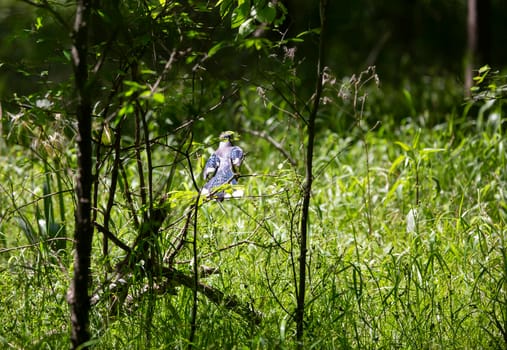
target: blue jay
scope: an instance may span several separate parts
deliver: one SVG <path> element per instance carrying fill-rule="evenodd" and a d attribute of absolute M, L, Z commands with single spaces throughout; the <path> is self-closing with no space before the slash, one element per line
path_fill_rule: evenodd
<path fill-rule="evenodd" d="M 244 157 L 243 151 L 240 147 L 232 145 L 232 141 L 234 138 L 234 132 L 230 131 L 225 131 L 220 136 L 220 145 L 207 161 L 204 169 L 203 176 L 208 181 L 204 186 L 202 190 L 202 194 L 207 195 L 216 187 L 229 183 L 233 185 L 237 184 L 237 173 Z M 224 192 L 217 193 L 217 199 L 222 200 L 225 196 Z M 232 196 L 241 196 L 243 192 L 235 191 Z"/>

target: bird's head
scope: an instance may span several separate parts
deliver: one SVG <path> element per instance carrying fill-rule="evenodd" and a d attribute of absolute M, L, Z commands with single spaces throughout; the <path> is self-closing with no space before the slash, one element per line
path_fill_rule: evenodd
<path fill-rule="evenodd" d="M 237 140 L 239 137 L 239 135 L 233 131 L 225 131 L 220 134 L 220 141 L 222 142 L 226 141 L 225 142 L 229 141 L 230 142 Z"/>

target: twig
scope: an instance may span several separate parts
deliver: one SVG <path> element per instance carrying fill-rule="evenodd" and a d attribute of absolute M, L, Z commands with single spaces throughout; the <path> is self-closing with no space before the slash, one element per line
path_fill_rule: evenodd
<path fill-rule="evenodd" d="M 139 114 L 143 111 L 137 110 L 135 114 L 134 142 L 135 146 L 135 157 L 139 179 L 139 193 L 141 201 L 141 205 L 145 207 L 147 206 L 146 187 L 144 172 L 143 162 L 141 154 L 141 145 L 142 141 L 141 136 L 141 119 Z M 143 217 L 143 221 L 148 221 L 149 216 L 147 211 L 145 211 Z M 137 103 L 138 108 L 140 103 Z"/>
<path fill-rule="evenodd" d="M 198 301 L 198 297 L 197 293 L 201 284 L 199 280 L 198 254 L 197 249 L 197 234 L 198 212 L 200 196 L 200 191 L 197 195 L 195 202 L 193 206 L 194 211 L 193 230 L 192 250 L 193 258 L 193 276 L 190 278 L 192 285 L 191 287 L 193 292 L 192 303 L 192 307 L 190 325 L 190 331 L 188 347 L 189 349 L 193 348 L 194 343 L 195 335 L 197 331 L 197 321 Z"/>
<path fill-rule="evenodd" d="M 247 129 L 243 129 L 242 131 L 246 132 L 254 136 L 256 136 L 264 139 L 270 143 L 271 144 L 286 157 L 289 162 L 292 166 L 296 166 L 297 165 L 297 161 L 293 158 L 287 150 L 283 148 L 283 146 L 264 131 L 259 131 Z"/>
<path fill-rule="evenodd" d="M 37 198 L 29 202 L 20 205 L 15 207 L 15 208 L 8 211 L 7 210 L 7 214 L 12 214 L 17 212 L 21 209 L 25 207 L 28 207 L 36 203 L 41 200 L 43 200 L 46 198 L 50 198 L 50 197 L 66 193 L 75 192 L 71 189 L 67 189 L 69 190 L 65 190 L 57 191 L 45 194 L 41 196 L 37 196 Z M 16 198 L 12 197 L 13 204 L 15 204 L 15 199 Z M 5 190 L 3 190 L 7 193 L 10 193 Z"/>
<path fill-rule="evenodd" d="M 8 248 L 4 248 L 0 249 L 0 254 L 5 253 L 12 251 L 26 249 L 30 248 L 39 247 L 41 243 L 48 243 L 54 241 L 63 240 L 68 241 L 74 243 L 74 240 L 70 238 L 64 237 L 54 237 L 56 238 L 51 238 L 46 240 L 42 240 L 32 244 L 25 245 L 14 247 Z"/>
<path fill-rule="evenodd" d="M 189 210 L 187 214 L 186 221 L 177 238 L 175 238 L 179 241 L 174 250 L 168 257 L 163 259 L 165 263 L 166 261 L 168 265 L 168 266 L 172 267 L 173 266 L 176 255 L 180 252 L 184 245 L 188 231 L 189 226 L 192 215 L 194 211 L 193 210 Z"/>
<path fill-rule="evenodd" d="M 114 205 L 114 201 L 115 197 L 118 180 L 118 177 L 121 160 L 120 150 L 121 146 L 121 121 L 117 127 L 115 131 L 114 150 L 114 157 L 113 168 L 111 174 L 111 182 L 109 190 L 109 194 L 105 212 L 103 217 L 104 231 L 100 232 L 109 232 L 109 224 L 111 217 L 111 212 Z M 108 253 L 108 242 L 107 238 L 110 236 L 105 235 L 103 242 L 103 252 L 104 258 Z M 122 247 L 119 243 L 123 243 L 118 240 L 114 242 L 119 246 Z M 96 191 L 95 196 L 95 202 L 98 198 L 98 194 Z M 98 191 L 98 180 L 95 187 Z M 99 173 L 98 169 L 95 170 L 97 175 Z M 100 142 L 97 146 L 97 149 L 99 149 Z M 97 154 L 97 161 L 99 158 L 99 154 Z M 101 128 L 101 133 L 103 130 Z M 97 227 L 100 226 L 96 224 Z M 113 235 L 114 239 L 116 237 Z M 126 245 L 123 246 L 127 247 Z"/>
<path fill-rule="evenodd" d="M 176 49 L 174 49 L 171 53 L 171 54 L 164 67 L 162 72 L 159 76 L 155 83 L 151 86 L 150 87 L 150 92 L 152 96 L 156 91 L 162 79 L 171 68 L 173 63 L 174 63 L 176 55 Z"/>
<path fill-rule="evenodd" d="M 249 240 L 243 240 L 231 244 L 213 251 L 200 257 L 201 259 L 216 255 L 217 254 L 224 251 L 243 245 L 248 244 L 256 246 L 264 249 L 268 248 L 277 247 L 280 245 L 278 244 L 265 245 Z M 186 260 L 182 261 L 178 261 L 177 264 L 188 264 L 192 262 L 192 260 Z"/>
<path fill-rule="evenodd" d="M 59 13 L 50 6 L 47 0 L 44 0 L 40 3 L 35 2 L 31 0 L 20 0 L 32 6 L 46 10 L 53 15 L 54 18 L 64 27 L 67 32 L 71 32 L 72 28 L 71 27 L 63 18 Z"/>
<path fill-rule="evenodd" d="M 138 219 L 137 213 L 135 209 L 134 203 L 130 189 L 131 188 L 129 184 L 128 177 L 124 166 L 122 162 L 119 163 L 120 168 L 120 172 L 123 179 L 124 186 L 123 187 L 123 194 L 125 197 L 128 208 L 129 208 L 134 225 L 134 226 L 137 230 L 140 226 L 139 217 Z"/>

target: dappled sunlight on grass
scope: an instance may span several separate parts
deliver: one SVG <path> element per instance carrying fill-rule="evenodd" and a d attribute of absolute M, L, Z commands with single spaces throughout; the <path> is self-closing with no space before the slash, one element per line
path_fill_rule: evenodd
<path fill-rule="evenodd" d="M 504 311 L 507 299 L 504 288 L 506 281 L 505 175 L 504 137 L 497 134 L 447 134 L 435 129 L 402 128 L 393 132 L 383 125 L 379 130 L 369 132 L 365 140 L 343 139 L 333 133 L 322 133 L 317 149 L 309 235 L 307 339 L 318 348 L 369 347 L 402 348 L 452 347 L 467 348 L 501 346 L 507 317 Z M 253 327 L 247 320 L 200 297 L 198 342 L 215 348 L 229 347 L 233 344 L 265 348 L 292 346 L 295 279 L 294 265 L 297 260 L 299 210 L 301 203 L 301 180 L 287 163 L 281 166 L 275 151 L 246 158 L 250 176 L 239 179 L 246 189 L 244 197 L 202 203 L 197 215 L 199 264 L 211 270 L 201 281 L 232 295 L 263 315 L 263 322 Z M 2 253 L 1 292 L 3 303 L 4 330 L 16 330 L 17 344 L 10 335 L 1 341 L 13 346 L 31 343 L 28 339 L 45 339 L 53 345 L 65 340 L 67 308 L 63 296 L 69 276 L 54 268 L 57 261 L 69 269 L 69 260 L 51 258 L 52 253 L 37 245 Z M 137 338 L 143 331 L 142 321 L 154 307 L 156 311 L 152 316 L 152 345 L 185 347 L 186 330 L 191 304 L 191 291 L 176 285 L 172 293 L 156 296 L 153 305 L 141 294 L 128 313 L 107 317 L 107 302 L 93 308 L 92 329 L 101 346 L 143 347 Z M 162 251 L 168 249 L 184 223 L 185 208 L 181 202 L 172 201 L 173 219 L 164 226 L 160 242 Z M 119 210 L 113 212 L 119 237 L 127 242 L 136 236 L 128 228 L 129 218 Z M 192 272 L 192 253 L 188 246 L 177 256 L 176 266 L 183 271 Z M 11 221 L 3 221 L 4 248 L 19 239 Z M 15 309 L 37 317 L 52 309 L 49 323 L 31 322 L 12 313 Z M 140 280 L 131 285 L 131 294 L 141 293 L 146 281 Z M 125 255 L 113 248 L 110 259 L 119 260 Z M 94 259 L 94 270 L 100 271 L 101 259 Z M 99 256 L 101 247 L 97 239 L 94 250 Z M 364 141 L 370 144 L 365 155 Z M 31 288 L 36 279 L 38 288 Z"/>

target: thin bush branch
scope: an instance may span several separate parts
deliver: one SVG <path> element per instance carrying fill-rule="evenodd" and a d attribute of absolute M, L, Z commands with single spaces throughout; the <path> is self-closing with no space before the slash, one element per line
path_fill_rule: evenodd
<path fill-rule="evenodd" d="M 135 133 L 134 131 L 135 138 L 134 142 L 135 144 L 134 151 L 135 149 L 135 158 L 138 170 L 139 182 L 139 190 L 141 201 L 142 206 L 146 207 L 147 203 L 146 190 L 146 185 L 145 180 L 143 163 L 141 153 L 142 146 L 141 131 L 142 128 L 141 123 L 141 119 L 139 114 L 143 112 L 138 109 L 135 114 Z M 144 213 L 144 221 L 147 221 L 148 217 L 148 213 L 146 210 Z"/>
<path fill-rule="evenodd" d="M 111 217 L 111 213 L 114 203 L 118 179 L 119 171 L 121 160 L 120 147 L 121 149 L 121 121 L 117 127 L 115 131 L 114 150 L 114 155 L 113 168 L 111 172 L 111 183 L 109 189 L 109 193 L 103 220 L 104 229 L 103 233 L 105 232 L 109 232 L 109 224 Z M 106 235 L 103 241 L 103 255 L 107 257 L 108 251 L 108 236 Z M 119 243 L 123 243 L 119 240 L 114 242 L 121 247 Z"/>
<path fill-rule="evenodd" d="M 127 205 L 129 210 L 130 210 L 131 217 L 133 221 L 135 230 L 136 229 L 138 229 L 140 225 L 139 219 L 136 212 L 131 192 L 127 174 L 122 162 L 119 163 L 120 168 L 120 172 L 123 180 L 124 185 L 123 188 L 123 194 L 126 200 Z"/>
<path fill-rule="evenodd" d="M 186 241 L 187 233 L 188 235 L 188 230 L 192 216 L 195 212 L 192 210 L 188 210 L 188 211 L 184 225 L 180 232 L 180 233 L 176 239 L 177 240 L 177 244 L 171 254 L 166 258 L 165 257 L 163 261 L 167 263 L 169 267 L 172 267 L 174 263 L 176 255 L 180 252 L 184 245 Z"/>

